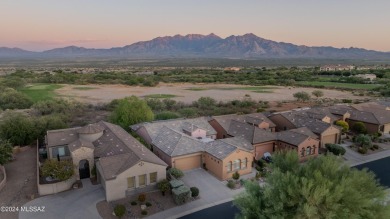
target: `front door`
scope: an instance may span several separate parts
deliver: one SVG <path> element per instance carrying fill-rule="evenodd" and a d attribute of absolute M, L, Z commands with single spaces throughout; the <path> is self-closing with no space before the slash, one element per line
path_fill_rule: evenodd
<path fill-rule="evenodd" d="M 79 163 L 79 171 L 80 179 L 89 178 L 90 178 L 90 171 L 89 164 L 88 160 L 81 160 Z"/>

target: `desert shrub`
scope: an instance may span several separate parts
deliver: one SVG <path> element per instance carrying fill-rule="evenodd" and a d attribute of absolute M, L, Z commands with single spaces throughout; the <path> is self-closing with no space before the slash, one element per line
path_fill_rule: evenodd
<path fill-rule="evenodd" d="M 137 203 L 136 201 L 131 201 L 131 203 L 130 204 L 134 206 L 138 204 Z"/>
<path fill-rule="evenodd" d="M 145 202 L 146 198 L 146 195 L 143 193 L 138 196 L 138 201 L 141 202 Z"/>
<path fill-rule="evenodd" d="M 192 195 L 192 197 L 197 197 L 199 194 L 199 189 L 196 187 L 192 187 L 190 188 Z"/>
<path fill-rule="evenodd" d="M 259 166 L 257 166 L 254 168 L 258 171 L 261 171 L 263 169 Z"/>
<path fill-rule="evenodd" d="M 147 202 L 144 204 L 148 207 L 151 207 L 153 205 L 149 202 Z"/>
<path fill-rule="evenodd" d="M 227 183 L 227 187 L 231 189 L 235 188 L 235 182 L 233 180 L 229 180 Z"/>
<path fill-rule="evenodd" d="M 340 120 L 339 120 L 335 122 L 335 125 L 340 126 L 342 128 L 342 132 L 347 132 L 349 130 L 349 126 L 347 122 Z"/>
<path fill-rule="evenodd" d="M 359 147 L 358 150 L 358 152 L 362 154 L 366 154 L 367 152 L 367 148 L 361 147 Z"/>
<path fill-rule="evenodd" d="M 12 144 L 7 140 L 2 140 L 0 137 L 0 166 L 5 164 L 12 160 L 13 152 Z"/>
<path fill-rule="evenodd" d="M 365 126 L 364 123 L 361 122 L 357 122 L 353 124 L 351 128 L 354 131 L 360 134 L 364 134 L 368 131 L 367 130 Z"/>
<path fill-rule="evenodd" d="M 240 175 L 237 170 L 234 174 L 233 172 L 232 178 L 235 180 L 238 180 L 240 177 Z"/>
<path fill-rule="evenodd" d="M 375 144 L 374 144 L 372 148 L 376 150 L 379 149 L 379 146 Z"/>
<path fill-rule="evenodd" d="M 143 215 L 147 215 L 149 213 L 145 210 L 142 210 L 141 213 Z"/>
<path fill-rule="evenodd" d="M 343 155 L 347 152 L 346 151 L 342 146 L 335 144 L 325 144 L 326 148 L 329 152 L 331 152 L 335 155 Z"/>
<path fill-rule="evenodd" d="M 167 171 L 171 174 L 171 175 L 177 179 L 179 179 L 183 177 L 184 175 L 184 173 L 180 170 L 176 168 L 172 168 Z"/>
<path fill-rule="evenodd" d="M 157 184 L 157 188 L 161 191 L 163 196 L 166 194 L 164 193 L 170 190 L 170 185 L 168 180 L 164 179 L 160 181 Z"/>
<path fill-rule="evenodd" d="M 115 206 L 114 211 L 115 215 L 120 218 L 124 216 L 125 214 L 126 209 L 124 205 L 120 204 L 119 204 Z"/>
<path fill-rule="evenodd" d="M 261 177 L 261 172 L 257 172 L 255 177 L 258 181 Z"/>

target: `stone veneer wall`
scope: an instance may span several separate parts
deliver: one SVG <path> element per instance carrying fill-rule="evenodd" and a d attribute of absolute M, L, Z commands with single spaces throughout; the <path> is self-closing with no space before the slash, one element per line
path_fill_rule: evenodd
<path fill-rule="evenodd" d="M 0 192 L 2 190 L 6 183 L 6 172 L 4 166 L 0 166 L 0 173 L 1 171 L 4 177 L 0 183 Z"/>
<path fill-rule="evenodd" d="M 94 165 L 94 150 L 90 148 L 85 147 L 81 147 L 81 148 L 71 152 L 74 168 L 74 173 L 76 177 L 76 179 L 80 180 L 79 171 L 79 162 L 82 160 L 88 160 L 89 164 L 89 169 L 91 177 L 92 175 L 91 171 Z"/>

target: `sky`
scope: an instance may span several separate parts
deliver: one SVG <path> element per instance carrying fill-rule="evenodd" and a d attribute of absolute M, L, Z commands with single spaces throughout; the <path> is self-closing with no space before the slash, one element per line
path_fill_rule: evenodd
<path fill-rule="evenodd" d="M 288 42 L 300 45 L 315 46 L 356 47 L 390 52 L 390 0 L 234 0 L 0 0 L 0 47 L 17 47 L 29 50 L 39 51 L 73 45 L 89 48 L 107 48 L 124 46 L 139 41 L 146 41 L 156 37 L 180 34 L 184 35 L 193 33 L 202 34 L 214 33 L 224 38 L 233 35 L 242 35 L 246 33 L 253 33 L 261 37 L 281 42 Z"/>

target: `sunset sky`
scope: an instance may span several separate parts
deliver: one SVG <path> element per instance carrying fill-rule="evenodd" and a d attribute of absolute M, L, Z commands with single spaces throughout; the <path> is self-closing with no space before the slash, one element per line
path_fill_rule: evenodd
<path fill-rule="evenodd" d="M 277 41 L 290 42 L 295 44 L 313 46 L 358 47 L 383 51 L 390 51 L 390 0 L 329 0 L 325 1 L 313 0 L 162 0 L 0 0 L 0 47 L 17 47 L 37 51 L 72 45 L 81 46 L 89 48 L 107 48 L 128 45 L 135 42 L 148 40 L 160 36 L 195 33 L 204 34 L 214 33 L 222 37 L 252 33 L 264 38 Z"/>

